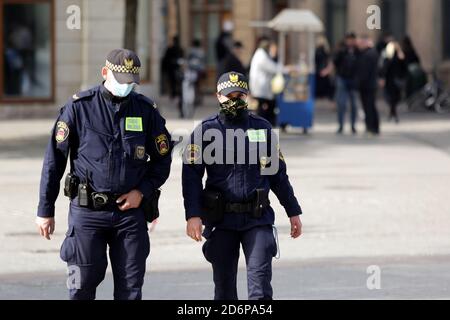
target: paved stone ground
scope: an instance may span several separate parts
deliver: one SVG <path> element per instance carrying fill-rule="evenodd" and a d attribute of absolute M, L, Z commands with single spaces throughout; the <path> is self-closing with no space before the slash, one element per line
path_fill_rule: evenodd
<path fill-rule="evenodd" d="M 274 264 L 274 284 L 284 288 L 278 293 L 278 298 L 395 298 L 449 298 L 447 269 L 450 262 L 450 204 L 448 200 L 450 185 L 450 117 L 428 113 L 402 114 L 402 124 L 383 123 L 381 137 L 373 139 L 364 136 L 362 123 L 357 136 L 335 136 L 335 115 L 331 105 L 322 102 L 318 104 L 314 129 L 309 136 L 302 136 L 298 130 L 291 129 L 281 137 L 281 144 L 288 166 L 288 174 L 304 209 L 304 234 L 300 240 L 290 240 L 288 220 L 275 198 L 271 199 L 277 214 L 277 224 L 280 236 L 281 260 Z M 34 217 L 38 199 L 38 188 L 43 154 L 53 119 L 0 122 L 0 240 L 0 297 L 42 298 L 48 291 L 50 297 L 61 298 L 60 283 L 66 268 L 57 255 L 67 224 L 67 201 L 61 196 L 57 203 L 57 229 L 53 241 L 41 240 L 35 230 Z M 184 234 L 185 225 L 181 194 L 181 160 L 175 155 L 171 176 L 164 187 L 161 203 L 162 216 L 151 237 L 152 244 L 146 298 L 167 299 L 175 292 L 174 298 L 209 298 L 211 289 L 209 266 L 202 257 L 200 245 L 190 241 Z M 366 267 L 379 261 L 387 263 L 384 293 L 360 292 L 365 285 Z M 162 112 L 168 119 L 168 127 L 172 130 L 193 130 L 193 121 L 175 119 L 176 113 L 168 107 L 163 107 Z M 110 298 L 111 278 L 108 278 L 98 297 Z M 200 118 L 213 111 L 213 107 L 204 107 L 198 110 L 196 118 Z M 343 271 L 336 283 L 334 267 L 338 263 Z M 244 279 L 240 277 L 240 289 L 245 289 Z M 186 282 L 197 288 L 198 292 L 192 289 Z M 178 284 L 180 289 L 172 290 Z"/>

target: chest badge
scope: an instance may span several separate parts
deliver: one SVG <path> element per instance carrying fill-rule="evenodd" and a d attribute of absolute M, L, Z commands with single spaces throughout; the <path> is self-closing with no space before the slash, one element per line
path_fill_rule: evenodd
<path fill-rule="evenodd" d="M 135 150 L 135 154 L 134 156 L 135 160 L 144 160 L 146 155 L 145 148 L 144 146 L 136 146 Z"/>
<path fill-rule="evenodd" d="M 125 130 L 128 131 L 139 132 L 143 132 L 142 118 L 140 117 L 127 117 L 125 121 Z"/>
<path fill-rule="evenodd" d="M 165 155 L 169 152 L 169 142 L 167 136 L 164 134 L 160 135 L 155 139 L 155 141 L 157 150 L 159 154 L 164 156 Z"/>

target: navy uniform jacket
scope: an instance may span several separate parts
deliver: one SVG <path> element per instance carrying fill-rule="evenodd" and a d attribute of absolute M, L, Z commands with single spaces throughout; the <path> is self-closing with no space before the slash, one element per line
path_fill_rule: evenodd
<path fill-rule="evenodd" d="M 207 176 L 205 188 L 216 190 L 221 192 L 226 202 L 246 202 L 251 201 L 256 189 L 265 189 L 268 194 L 271 189 L 279 200 L 289 217 L 300 215 L 302 211 L 293 191 L 286 172 L 286 164 L 280 150 L 275 156 L 279 156 L 279 170 L 273 175 L 261 175 L 261 164 L 259 158 L 257 163 L 249 160 L 248 152 L 258 145 L 251 141 L 247 135 L 244 149 L 237 146 L 235 141 L 234 146 L 226 144 L 226 129 L 241 129 L 247 133 L 249 129 L 258 131 L 265 130 L 267 144 L 270 145 L 271 139 L 277 139 L 276 135 L 272 137 L 271 126 L 269 122 L 262 118 L 248 113 L 240 123 L 231 123 L 220 114 L 204 120 L 200 126 L 196 128 L 191 136 L 191 144 L 187 147 L 184 155 L 186 159 L 183 164 L 182 178 L 184 202 L 186 213 L 186 219 L 202 216 L 201 201 L 203 186 L 202 179 L 206 170 Z M 216 129 L 222 133 L 224 143 L 223 157 L 226 158 L 227 150 L 234 153 L 234 163 L 221 162 L 223 164 L 209 163 L 198 159 L 211 142 L 201 139 L 199 143 L 195 144 L 195 135 L 202 135 L 207 129 Z M 257 219 L 248 214 L 226 213 L 223 221 L 215 226 L 223 229 L 244 230 L 260 225 L 274 225 L 274 210 L 269 206 L 264 210 L 262 218 Z M 239 152 L 245 152 L 246 158 L 245 162 L 236 161 Z M 267 154 L 271 155 L 269 146 Z"/>
<path fill-rule="evenodd" d="M 98 192 L 108 192 L 118 194 L 125 194 L 136 188 L 146 197 L 150 197 L 153 191 L 163 185 L 169 176 L 172 158 L 171 153 L 172 149 L 171 138 L 165 126 L 165 121 L 158 112 L 153 102 L 144 96 L 133 92 L 127 98 L 116 98 L 102 84 L 87 91 L 75 95 L 61 110 L 48 145 L 43 165 L 40 188 L 40 200 L 38 208 L 38 217 L 53 217 L 55 209 L 54 205 L 60 189 L 60 181 L 65 171 L 68 158 L 70 153 L 71 172 L 80 178 L 81 182 L 88 180 L 92 190 Z"/>

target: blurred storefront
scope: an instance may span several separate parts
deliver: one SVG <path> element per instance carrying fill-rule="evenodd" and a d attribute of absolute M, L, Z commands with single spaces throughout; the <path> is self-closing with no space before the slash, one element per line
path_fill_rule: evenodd
<path fill-rule="evenodd" d="M 186 51 L 193 39 L 200 39 L 207 56 L 207 79 L 204 83 L 203 90 L 213 92 L 217 66 L 215 43 L 225 25 L 233 25 L 233 38 L 244 43 L 243 63 L 248 65 L 259 37 L 264 34 L 270 34 L 269 29 L 253 27 L 260 22 L 267 21 L 286 7 L 311 9 L 323 22 L 332 49 L 348 30 L 371 35 L 376 39 L 383 33 L 389 31 L 399 39 L 406 34 L 410 35 L 425 68 L 430 73 L 434 68 L 442 78 L 450 83 L 450 0 L 229 0 L 137 0 L 138 6 L 136 18 L 136 49 L 143 63 L 143 92 L 154 96 L 159 94 L 161 79 L 161 58 L 171 38 L 176 35 L 180 36 L 182 46 Z M 128 0 L 0 0 L 0 117 L 44 115 L 46 110 L 52 115 L 55 109 L 80 89 L 99 83 L 99 71 L 106 53 L 113 48 L 123 46 L 125 37 L 125 15 Z M 381 9 L 382 30 L 368 30 L 366 24 L 368 16 L 367 9 L 370 5 L 378 5 Z M 81 20 L 81 29 L 71 29 L 66 26 L 73 6 L 80 8 Z M 296 63 L 298 48 L 302 43 L 294 39 L 289 41 L 287 51 L 291 53 L 291 63 Z"/>
<path fill-rule="evenodd" d="M 112 48 L 124 47 L 126 0 L 0 0 L 0 66 L 0 118 L 54 116 L 56 110 L 61 106 L 74 94 L 81 90 L 97 84 L 101 81 L 100 71 L 105 62 L 105 56 Z M 157 84 L 159 77 L 160 53 L 165 47 L 165 18 L 167 7 L 164 0 L 137 0 L 136 29 L 135 49 L 142 60 L 141 76 L 143 81 L 140 89 L 146 94 L 153 95 L 158 92 Z M 80 19 L 79 28 L 76 27 L 76 19 Z"/>

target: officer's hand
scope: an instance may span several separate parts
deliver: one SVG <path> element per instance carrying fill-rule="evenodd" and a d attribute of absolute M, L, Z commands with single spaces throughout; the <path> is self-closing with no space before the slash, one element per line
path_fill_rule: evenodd
<path fill-rule="evenodd" d="M 187 225 L 186 232 L 189 237 L 198 242 L 202 242 L 202 232 L 203 226 L 201 218 L 197 217 L 192 217 L 194 218 L 190 218 L 187 222 Z"/>
<path fill-rule="evenodd" d="M 133 190 L 128 193 L 121 196 L 116 200 L 117 204 L 124 203 L 118 207 L 122 211 L 126 211 L 130 209 L 140 208 L 139 207 L 143 198 L 143 194 L 138 190 Z"/>
<path fill-rule="evenodd" d="M 37 217 L 35 221 L 38 226 L 39 231 L 41 236 L 45 237 L 48 240 L 52 239 L 49 237 L 54 233 L 55 225 L 55 221 L 53 217 L 51 218 L 47 218 Z"/>
<path fill-rule="evenodd" d="M 290 218 L 291 229 L 291 233 L 290 234 L 293 239 L 295 239 L 299 237 L 302 233 L 302 224 L 300 218 L 300 216 L 295 216 Z"/>

